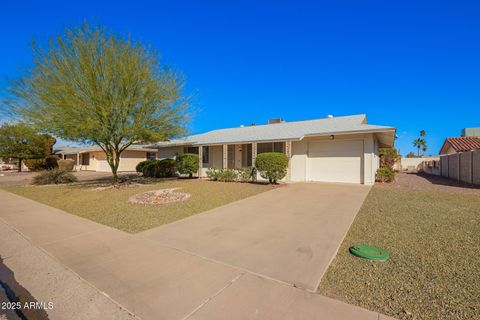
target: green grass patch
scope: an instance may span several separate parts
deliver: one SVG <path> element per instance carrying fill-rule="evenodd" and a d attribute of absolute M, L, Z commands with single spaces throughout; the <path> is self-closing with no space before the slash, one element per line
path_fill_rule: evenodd
<path fill-rule="evenodd" d="M 454 194 L 435 191 L 414 191 L 403 189 L 387 189 L 374 187 L 365 201 L 335 259 L 323 278 L 319 289 L 322 294 L 375 311 L 401 319 L 480 319 L 480 197 L 472 195 Z M 377 246 L 390 252 L 392 258 L 387 262 L 374 262 L 355 257 L 348 252 L 348 247 L 356 242 Z"/>
<path fill-rule="evenodd" d="M 171 222 L 263 192 L 273 188 L 265 185 L 242 183 L 227 183 L 193 180 L 166 180 L 150 184 L 146 184 L 136 187 L 118 189 L 96 190 L 89 184 L 65 186 L 8 186 L 3 188 L 11 192 L 102 224 L 132 233 L 138 232 Z M 191 198 L 185 201 L 159 205 L 147 205 L 131 204 L 127 202 L 130 196 L 147 191 L 165 188 L 182 188 L 177 191 L 191 193 Z"/>

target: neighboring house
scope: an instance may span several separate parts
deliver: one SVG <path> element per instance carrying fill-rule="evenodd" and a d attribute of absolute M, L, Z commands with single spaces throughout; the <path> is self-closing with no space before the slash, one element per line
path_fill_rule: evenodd
<path fill-rule="evenodd" d="M 462 152 L 472 151 L 476 150 L 480 150 L 480 136 L 466 136 L 462 137 L 455 137 L 447 138 L 441 148 L 439 155 L 448 154 L 452 154 Z"/>
<path fill-rule="evenodd" d="M 474 136 L 480 134 L 479 128 L 466 128 L 462 130 L 462 136 L 447 138 L 441 148 L 440 153 L 440 172 L 442 176 L 455 180 L 473 184 L 480 185 L 480 136 Z"/>
<path fill-rule="evenodd" d="M 64 159 L 71 159 L 75 161 L 75 170 L 80 171 L 84 171 L 111 172 L 111 169 L 107 162 L 105 153 L 99 146 L 88 146 L 86 147 L 66 147 L 56 148 L 54 151 L 55 154 L 59 155 Z M 155 159 L 157 150 L 156 149 L 148 148 L 144 145 L 131 145 L 121 154 L 118 172 L 134 171 L 137 164 L 142 161 L 149 159 Z"/>
<path fill-rule="evenodd" d="M 271 119 L 267 125 L 260 125 L 216 130 L 205 133 L 155 144 L 150 147 L 158 147 L 158 158 L 173 158 L 177 155 L 187 152 L 196 153 L 200 155 L 200 176 L 204 177 L 208 168 L 236 168 L 249 167 L 253 165 L 258 154 L 265 152 L 284 152 L 289 158 L 289 167 L 286 181 L 315 181 L 338 182 L 365 184 L 373 184 L 375 180 L 375 173 L 379 166 L 378 149 L 382 147 L 393 147 L 396 129 L 392 127 L 372 125 L 367 124 L 366 115 L 352 115 L 354 116 L 334 117 L 330 116 L 326 118 L 292 122 L 285 122 L 280 119 Z"/>

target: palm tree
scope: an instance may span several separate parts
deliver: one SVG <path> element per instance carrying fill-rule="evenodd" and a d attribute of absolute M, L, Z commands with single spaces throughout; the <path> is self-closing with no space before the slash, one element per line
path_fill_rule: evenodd
<path fill-rule="evenodd" d="M 423 137 L 427 136 L 426 135 L 426 131 L 425 130 L 421 130 L 420 133 L 420 137 L 414 140 L 413 142 L 413 146 L 417 148 L 417 156 L 420 157 L 420 150 L 421 148 L 424 154 L 427 150 L 427 145 L 426 141 Z"/>
<path fill-rule="evenodd" d="M 417 156 L 420 156 L 420 149 L 421 149 L 425 152 L 427 150 L 426 141 L 422 138 L 418 138 L 413 141 L 413 146 L 417 148 Z"/>

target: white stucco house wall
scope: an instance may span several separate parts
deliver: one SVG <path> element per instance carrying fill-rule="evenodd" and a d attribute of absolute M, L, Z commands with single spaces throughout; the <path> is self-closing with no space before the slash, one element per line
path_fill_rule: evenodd
<path fill-rule="evenodd" d="M 280 119 L 272 119 L 269 124 L 216 130 L 169 141 L 162 141 L 148 147 L 158 149 L 158 158 L 173 158 L 183 153 L 188 152 L 198 153 L 201 158 L 199 172 L 201 177 L 205 177 L 208 168 L 239 168 L 252 166 L 258 154 L 272 151 L 285 153 L 289 159 L 288 176 L 283 180 L 304 182 L 313 181 L 351 183 L 372 185 L 375 181 L 375 174 L 379 166 L 379 147 L 393 147 L 396 129 L 392 127 L 367 124 L 366 114 L 349 116 L 335 117 L 330 116 L 325 118 L 302 121 L 286 122 Z"/>

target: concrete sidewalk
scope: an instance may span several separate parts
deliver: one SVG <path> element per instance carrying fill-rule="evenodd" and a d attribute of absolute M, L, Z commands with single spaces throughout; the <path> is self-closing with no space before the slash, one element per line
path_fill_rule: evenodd
<path fill-rule="evenodd" d="M 3 263 L 14 275 L 17 282 L 32 294 L 37 301 L 52 301 L 56 304 L 53 310 L 46 310 L 51 319 L 128 319 L 132 317 L 131 312 L 143 319 L 360 319 L 388 319 L 379 314 L 324 297 L 308 291 L 288 285 L 283 282 L 203 257 L 136 235 L 131 235 L 81 218 L 16 195 L 0 190 L 0 255 L 4 259 Z"/>

